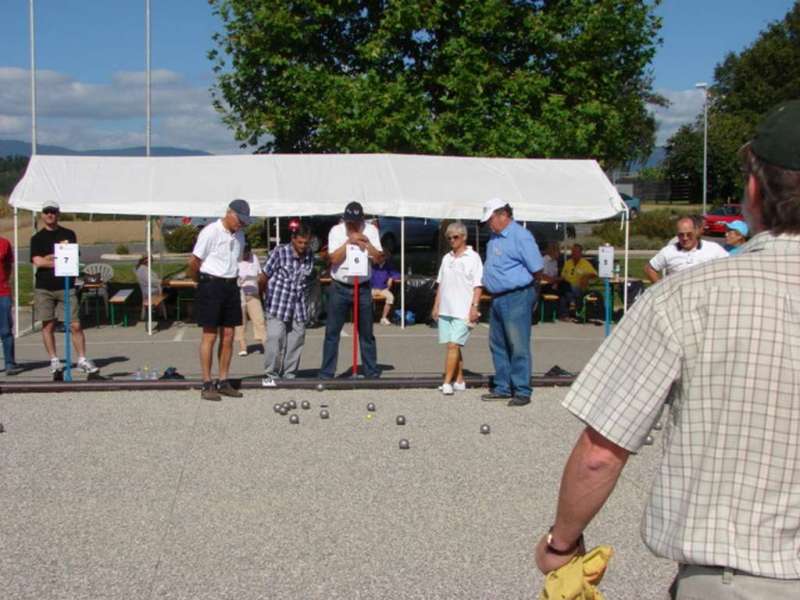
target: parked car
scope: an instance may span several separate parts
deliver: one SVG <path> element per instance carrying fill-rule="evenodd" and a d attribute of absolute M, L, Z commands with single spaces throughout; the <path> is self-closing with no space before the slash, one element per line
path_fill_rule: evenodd
<path fill-rule="evenodd" d="M 620 192 L 620 195 L 623 201 L 627 206 L 629 211 L 630 219 L 633 220 L 637 218 L 640 213 L 641 209 L 641 200 L 637 197 L 628 195 L 628 194 Z"/>
<path fill-rule="evenodd" d="M 704 235 L 710 235 L 717 234 L 724 235 L 727 224 L 734 221 L 743 219 L 740 204 L 726 204 L 707 213 L 704 218 Z"/>
<path fill-rule="evenodd" d="M 206 225 L 218 219 L 218 217 L 190 217 L 186 216 L 182 217 L 172 216 L 167 216 L 162 218 L 161 229 L 163 236 L 167 236 L 178 227 L 188 225 L 194 226 L 199 230 L 203 228 Z"/>

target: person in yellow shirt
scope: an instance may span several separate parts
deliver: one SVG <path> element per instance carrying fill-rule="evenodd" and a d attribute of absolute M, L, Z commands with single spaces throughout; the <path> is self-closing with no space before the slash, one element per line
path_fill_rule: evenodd
<path fill-rule="evenodd" d="M 588 260 L 582 257 L 583 247 L 579 244 L 573 244 L 570 256 L 565 262 L 561 272 L 562 285 L 559 302 L 559 319 L 564 320 L 569 320 L 569 307 L 572 302 L 579 306 L 592 281 L 597 278 L 597 272 Z"/>

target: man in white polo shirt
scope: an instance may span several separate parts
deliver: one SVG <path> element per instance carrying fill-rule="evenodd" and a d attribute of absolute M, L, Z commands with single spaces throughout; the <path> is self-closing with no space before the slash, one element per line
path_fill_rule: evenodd
<path fill-rule="evenodd" d="M 377 352 L 373 329 L 372 297 L 370 285 L 371 263 L 382 259 L 383 255 L 378 229 L 372 224 L 365 222 L 363 208 L 358 202 L 351 202 L 346 206 L 341 222 L 330 230 L 328 238 L 329 259 L 331 266 L 332 283 L 329 291 L 322 363 L 319 373 L 321 379 L 334 378 L 337 365 L 341 330 L 353 304 L 355 278 L 350 272 L 355 260 L 366 260 L 365 276 L 359 277 L 359 293 L 358 300 L 359 312 L 358 327 L 359 343 L 364 373 L 367 378 L 377 378 L 380 374 L 377 364 Z"/>
<path fill-rule="evenodd" d="M 220 401 L 222 396 L 241 397 L 241 393 L 231 385 L 228 376 L 232 354 L 235 327 L 242 324 L 240 294 L 237 281 L 238 263 L 241 259 L 245 243 L 242 228 L 251 223 L 250 208 L 246 200 L 236 199 L 230 203 L 224 217 L 206 227 L 200 232 L 189 262 L 189 273 L 198 283 L 195 301 L 195 315 L 197 323 L 203 330 L 200 347 L 200 358 L 203 380 L 202 399 Z M 221 335 L 218 354 L 219 381 L 215 384 L 211 377 L 214 346 L 221 329 Z"/>
<path fill-rule="evenodd" d="M 664 276 L 678 272 L 709 261 L 728 256 L 728 254 L 721 245 L 714 242 L 701 240 L 702 220 L 696 219 L 691 216 L 683 216 L 676 222 L 677 234 L 677 242 L 671 242 L 659 251 L 657 255 L 651 259 L 644 269 L 647 276 L 652 283 L 656 283 Z"/>

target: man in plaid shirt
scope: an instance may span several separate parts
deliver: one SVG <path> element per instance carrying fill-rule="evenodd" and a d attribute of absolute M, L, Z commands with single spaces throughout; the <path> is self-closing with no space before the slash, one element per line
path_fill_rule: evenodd
<path fill-rule="evenodd" d="M 800 100 L 782 104 L 770 112 L 742 152 L 745 182 L 744 216 L 755 235 L 735 257 L 709 262 L 673 275 L 650 288 L 591 359 L 564 400 L 564 406 L 587 424 L 564 468 L 554 524 L 536 546 L 537 566 L 547 574 L 583 551 L 583 531 L 608 499 L 630 454 L 641 448 L 665 401 L 670 405 L 661 465 L 654 481 L 642 524 L 643 542 L 656 554 L 679 562 L 679 570 L 670 592 L 678 600 L 727 598 L 784 600 L 800 598 L 800 382 L 797 360 L 800 356 Z"/>
<path fill-rule="evenodd" d="M 269 256 L 263 269 L 262 282 L 266 284 L 267 345 L 265 351 L 265 375 L 262 381 L 262 387 L 275 387 L 277 378 L 294 378 L 299 365 L 303 349 L 308 311 L 306 299 L 309 280 L 313 272 L 313 254 L 309 248 L 310 231 L 307 225 L 301 223 L 292 233 L 290 242 L 277 247 Z"/>

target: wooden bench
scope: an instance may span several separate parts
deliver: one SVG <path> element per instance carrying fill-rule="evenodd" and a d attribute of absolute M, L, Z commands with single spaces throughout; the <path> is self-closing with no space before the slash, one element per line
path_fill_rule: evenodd
<path fill-rule="evenodd" d="M 558 311 L 558 305 L 560 298 L 557 294 L 547 293 L 543 293 L 540 298 L 540 322 L 546 322 L 546 315 L 547 313 L 546 308 L 548 304 L 552 306 L 551 321 L 555 322 Z"/>
<path fill-rule="evenodd" d="M 141 313 L 140 319 L 144 321 L 146 313 L 145 311 L 148 307 L 158 309 L 160 308 L 165 321 L 167 317 L 166 310 L 166 306 L 164 302 L 166 299 L 166 295 L 162 294 L 156 294 L 152 295 L 150 304 L 148 302 L 148 298 L 146 294 L 143 295 Z"/>
<path fill-rule="evenodd" d="M 115 310 L 117 306 L 121 306 L 123 321 L 122 323 L 123 327 L 127 327 L 128 325 L 127 311 L 125 309 L 125 305 L 135 289 L 131 288 L 125 288 L 127 289 L 122 289 L 116 292 L 113 297 L 109 299 L 111 319 L 111 327 L 116 326 L 115 321 Z"/>

